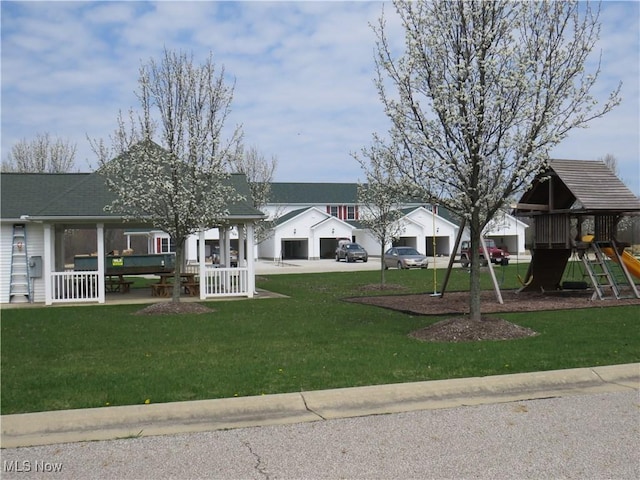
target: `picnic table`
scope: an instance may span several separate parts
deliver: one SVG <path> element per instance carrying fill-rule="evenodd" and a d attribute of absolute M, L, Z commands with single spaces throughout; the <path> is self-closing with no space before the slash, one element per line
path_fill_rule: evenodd
<path fill-rule="evenodd" d="M 162 273 L 158 275 L 160 278 L 158 283 L 151 285 L 152 292 L 152 296 L 168 297 L 171 296 L 173 289 L 173 283 L 174 273 Z M 183 272 L 185 273 L 180 273 L 181 287 L 185 293 L 191 296 L 195 296 L 199 294 L 199 284 L 196 280 L 194 273 Z"/>
<path fill-rule="evenodd" d="M 134 281 L 125 280 L 125 276 L 121 275 L 107 275 L 105 279 L 105 291 L 112 293 L 118 292 L 124 294 L 130 292 L 130 288 Z"/>

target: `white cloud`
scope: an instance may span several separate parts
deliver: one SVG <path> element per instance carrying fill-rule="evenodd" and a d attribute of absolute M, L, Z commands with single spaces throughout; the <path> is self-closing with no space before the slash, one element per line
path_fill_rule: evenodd
<path fill-rule="evenodd" d="M 244 125 L 246 144 L 255 146 L 268 157 L 274 155 L 280 159 L 276 179 L 282 181 L 356 181 L 362 173 L 350 154 L 369 143 L 374 131 L 384 132 L 388 124 L 373 84 L 373 53 L 375 37 L 368 23 L 375 23 L 383 7 L 380 2 L 7 2 L 2 3 L 2 158 L 16 141 L 46 131 L 78 143 L 78 162 L 94 158 L 85 136 L 107 138 L 115 127 L 117 112 L 136 105 L 134 92 L 140 63 L 158 57 L 164 47 L 192 52 L 196 60 L 202 60 L 212 51 L 216 62 L 236 84 L 231 122 Z M 595 121 L 588 130 L 574 132 L 554 153 L 565 158 L 596 159 L 610 153 L 618 158 L 622 177 L 640 194 L 638 118 L 639 91 L 638 3 L 628 2 L 604 2 L 602 17 L 602 80 L 596 95 L 605 96 L 622 79 L 624 103 L 605 118 Z M 384 6 L 390 27 L 397 33 L 396 42 L 403 43 L 391 5 Z"/>

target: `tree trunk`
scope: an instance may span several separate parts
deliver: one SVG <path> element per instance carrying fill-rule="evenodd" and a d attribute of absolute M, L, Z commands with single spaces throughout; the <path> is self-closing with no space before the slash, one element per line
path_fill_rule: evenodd
<path fill-rule="evenodd" d="M 175 239 L 175 254 L 176 258 L 175 259 L 174 282 L 172 296 L 172 302 L 180 302 L 181 286 L 181 275 L 184 263 L 183 259 L 184 253 L 184 249 L 185 239 L 184 238 L 180 239 Z"/>
<path fill-rule="evenodd" d="M 481 232 L 478 219 L 474 215 L 472 219 L 470 227 L 471 237 L 471 258 L 470 281 L 470 309 L 469 311 L 470 319 L 474 321 L 481 321 L 481 300 L 480 277 L 480 256 L 479 249 L 481 244 L 480 240 Z"/>
<path fill-rule="evenodd" d="M 385 247 L 384 242 L 381 242 L 381 254 L 380 258 L 381 278 L 381 287 L 384 287 L 386 282 L 385 275 L 385 268 L 384 253 Z"/>

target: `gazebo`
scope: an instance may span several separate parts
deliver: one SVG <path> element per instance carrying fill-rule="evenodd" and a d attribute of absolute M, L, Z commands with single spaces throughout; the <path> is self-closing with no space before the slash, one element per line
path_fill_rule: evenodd
<path fill-rule="evenodd" d="M 23 173 L 5 173 L 1 174 L 1 196 L 0 303 L 19 302 L 43 302 L 48 305 L 55 303 L 84 302 L 104 303 L 109 269 L 129 259 L 105 250 L 105 231 L 114 228 L 151 228 L 145 221 L 127 221 L 120 215 L 104 210 L 113 197 L 101 175 L 95 172 L 64 174 Z M 204 226 L 200 233 L 198 274 L 200 279 L 199 290 L 192 292 L 202 299 L 232 296 L 253 297 L 255 288 L 254 247 L 254 225 L 265 216 L 252 206 L 246 175 L 232 173 L 226 181 L 245 199 L 229 205 L 226 217 L 221 219 L 223 228 L 235 227 L 242 232 L 237 267 L 205 265 L 204 230 L 216 225 Z M 71 268 L 65 264 L 65 232 L 71 229 L 88 229 L 96 231 L 96 243 L 90 252 L 91 266 L 81 268 L 75 263 Z M 162 265 L 170 270 L 183 265 Z M 228 248 L 228 243 L 222 242 L 221 250 Z"/>

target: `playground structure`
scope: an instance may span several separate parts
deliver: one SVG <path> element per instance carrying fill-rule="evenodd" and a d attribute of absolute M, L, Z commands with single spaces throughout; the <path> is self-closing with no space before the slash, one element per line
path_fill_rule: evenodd
<path fill-rule="evenodd" d="M 640 215 L 640 201 L 615 175 L 603 162 L 570 160 L 551 160 L 547 169 L 536 177 L 530 188 L 521 198 L 514 212 L 516 216 L 532 217 L 534 237 L 531 246 L 532 259 L 522 283 L 521 291 L 555 291 L 561 289 L 593 288 L 592 299 L 640 297 L 634 278 L 640 278 L 640 262 L 625 250 L 626 245 L 617 240 L 617 227 L 623 217 Z M 562 282 L 571 256 L 578 261 L 584 278 L 577 282 Z"/>

